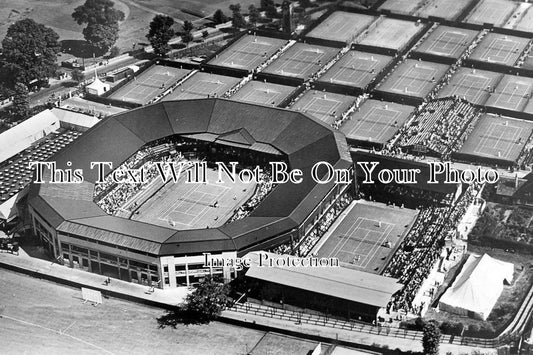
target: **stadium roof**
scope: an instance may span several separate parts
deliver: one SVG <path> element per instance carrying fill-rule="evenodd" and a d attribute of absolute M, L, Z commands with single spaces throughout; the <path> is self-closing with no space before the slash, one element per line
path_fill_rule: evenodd
<path fill-rule="evenodd" d="M 342 267 L 295 267 L 259 266 L 259 253 L 264 253 L 270 258 L 295 258 L 288 255 L 280 255 L 264 252 L 252 252 L 245 256 L 251 259 L 252 265 L 245 274 L 248 277 L 296 288 L 373 306 L 385 308 L 390 300 L 391 296 L 403 287 L 396 279 L 366 272 Z"/>
<path fill-rule="evenodd" d="M 318 161 L 327 161 L 338 169 L 351 167 L 351 160 L 344 136 L 322 123 L 301 113 L 270 107 L 213 98 L 162 102 L 114 115 L 103 120 L 53 157 L 58 168 L 83 169 L 84 182 L 80 184 L 31 184 L 29 205 L 56 228 L 61 225 L 60 232 L 78 231 L 88 238 L 122 244 L 160 255 L 173 255 L 230 250 L 249 251 L 276 236 L 297 227 L 321 201 L 335 183 L 317 185 L 310 176 L 311 167 Z M 119 166 L 146 143 L 172 135 L 176 135 L 225 144 L 237 144 L 241 147 L 285 156 L 291 168 L 300 168 L 304 173 L 302 184 L 279 184 L 247 218 L 217 228 L 182 231 L 153 225 L 105 214 L 93 201 L 94 183 L 97 179 L 97 170 L 90 167 L 90 162 L 112 162 L 115 169 Z M 137 243 L 136 240 L 146 240 L 157 244 L 157 248 L 145 243 Z M 134 238 L 126 243 L 122 238 Z"/>

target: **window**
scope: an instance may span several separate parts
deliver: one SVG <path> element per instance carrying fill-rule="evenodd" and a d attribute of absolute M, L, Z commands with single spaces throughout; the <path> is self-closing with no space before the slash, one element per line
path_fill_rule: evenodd
<path fill-rule="evenodd" d="M 163 272 L 168 273 L 169 270 L 168 265 L 163 265 Z"/>

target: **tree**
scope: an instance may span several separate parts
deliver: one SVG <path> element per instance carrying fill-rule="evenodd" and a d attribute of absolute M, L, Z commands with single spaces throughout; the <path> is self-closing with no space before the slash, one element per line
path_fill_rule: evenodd
<path fill-rule="evenodd" d="M 114 47 L 111 47 L 109 56 L 112 58 L 113 58 L 119 55 L 120 53 L 120 48 L 116 46 L 112 46 Z"/>
<path fill-rule="evenodd" d="M 194 29 L 194 25 L 189 21 L 185 21 L 182 26 L 183 33 L 181 37 L 183 43 L 187 44 L 193 40 L 192 30 Z"/>
<path fill-rule="evenodd" d="M 215 24 L 216 25 L 224 23 L 228 21 L 228 19 L 221 9 L 217 9 L 214 14 L 213 17 L 213 21 Z"/>
<path fill-rule="evenodd" d="M 270 18 L 274 18 L 278 16 L 277 7 L 273 4 L 268 6 L 265 9 L 265 13 L 266 17 Z"/>
<path fill-rule="evenodd" d="M 424 351 L 424 354 L 429 355 L 437 355 L 439 352 L 439 346 L 441 335 L 440 329 L 439 328 L 437 322 L 432 320 L 425 323 L 423 329 L 423 336 L 422 343 Z"/>
<path fill-rule="evenodd" d="M 29 92 L 27 86 L 21 83 L 17 83 L 14 89 L 15 93 L 14 94 L 12 106 L 11 111 L 15 119 L 22 120 L 26 119 L 28 117 L 30 109 L 29 104 Z"/>
<path fill-rule="evenodd" d="M 87 0 L 84 4 L 74 9 L 72 16 L 79 25 L 86 24 L 88 25 L 82 32 L 86 40 L 94 46 L 102 50 L 106 50 L 115 44 L 118 37 L 118 31 L 119 29 L 118 22 L 124 20 L 125 16 L 123 12 L 114 8 L 114 3 L 110 0 Z"/>
<path fill-rule="evenodd" d="M 248 7 L 249 15 L 249 23 L 254 27 L 256 27 L 257 21 L 258 23 L 260 17 L 260 13 L 258 9 L 252 4 Z"/>
<path fill-rule="evenodd" d="M 202 31 L 202 37 L 204 40 L 209 36 L 209 32 L 207 30 L 203 30 L 205 31 Z"/>
<path fill-rule="evenodd" d="M 217 318 L 228 303 L 229 288 L 227 284 L 222 283 L 218 278 L 207 276 L 194 290 L 193 292 L 187 295 L 185 302 L 185 308 L 188 313 L 196 318 L 200 323 L 208 323 Z"/>
<path fill-rule="evenodd" d="M 150 24 L 150 28 L 149 32 L 146 36 L 153 48 L 155 54 L 162 57 L 166 55 L 166 53 L 170 51 L 169 41 L 174 35 L 174 31 L 172 28 L 174 24 L 174 19 L 168 16 L 160 15 L 156 15 L 153 19 Z"/>
<path fill-rule="evenodd" d="M 30 19 L 25 19 L 16 22 L 8 28 L 6 36 L 2 42 L 2 55 L 0 58 L 0 81 L 2 85 L 8 89 L 14 89 L 18 81 L 28 87 L 30 83 L 36 80 L 39 82 L 44 81 L 57 73 L 58 66 L 56 62 L 58 54 L 60 50 L 59 37 L 55 31 Z"/>
<path fill-rule="evenodd" d="M 80 69 L 76 68 L 71 73 L 72 80 L 73 80 L 79 83 L 85 80 L 85 76 L 83 72 Z"/>
<path fill-rule="evenodd" d="M 233 4 L 229 6 L 229 8 L 232 12 L 232 28 L 237 29 L 245 27 L 246 23 L 245 19 L 244 18 L 241 13 L 241 8 L 240 4 Z"/>
<path fill-rule="evenodd" d="M 260 3 L 260 5 L 261 9 L 265 10 L 270 6 L 274 6 L 274 0 L 261 0 Z"/>

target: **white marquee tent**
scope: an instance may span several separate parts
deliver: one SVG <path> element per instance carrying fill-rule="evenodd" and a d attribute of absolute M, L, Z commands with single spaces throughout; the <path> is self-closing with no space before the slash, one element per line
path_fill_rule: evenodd
<path fill-rule="evenodd" d="M 505 262 L 493 258 L 486 254 L 482 256 L 478 255 L 470 255 L 456 279 L 452 285 L 441 298 L 439 305 L 439 309 L 453 313 L 468 316 L 474 318 L 486 320 L 493 308 L 503 289 L 504 281 L 509 283 L 512 282 L 514 270 L 514 264 Z"/>

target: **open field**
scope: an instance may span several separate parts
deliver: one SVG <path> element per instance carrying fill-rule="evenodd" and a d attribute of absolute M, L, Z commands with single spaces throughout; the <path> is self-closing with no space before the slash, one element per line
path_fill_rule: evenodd
<path fill-rule="evenodd" d="M 194 99 L 212 97 L 217 97 L 223 94 L 237 84 L 242 79 L 238 78 L 200 72 L 197 72 L 182 83 L 169 94 L 163 98 L 163 101 L 176 100 Z"/>
<path fill-rule="evenodd" d="M 365 141 L 374 142 L 384 144 L 395 135 L 407 120 L 413 111 L 414 107 L 393 103 L 380 101 L 371 99 L 364 102 L 360 109 L 351 115 L 350 119 L 343 124 L 340 130 L 344 133 L 348 140 Z"/>
<path fill-rule="evenodd" d="M 427 3 L 417 14 L 422 17 L 427 17 L 434 16 L 444 18 L 448 20 L 455 20 L 462 12 L 473 0 L 432 0 Z"/>
<path fill-rule="evenodd" d="M 367 202 L 363 203 L 354 202 L 349 212 L 317 251 L 318 257 L 336 257 L 345 266 L 379 274 L 386 265 L 389 256 L 401 242 L 411 226 L 417 214 L 415 210 L 397 208 L 378 203 Z"/>
<path fill-rule="evenodd" d="M 487 114 L 479 120 L 476 126 L 465 142 L 460 151 L 463 154 L 481 157 L 493 158 L 513 162 L 517 160 L 527 141 L 533 131 L 533 122 Z"/>
<path fill-rule="evenodd" d="M 533 78 L 522 77 L 510 75 L 505 75 L 487 101 L 485 106 L 498 107 L 515 111 L 523 111 L 525 108 L 531 96 L 533 87 Z"/>
<path fill-rule="evenodd" d="M 458 96 L 465 99 L 474 104 L 482 105 L 486 102 L 490 95 L 488 87 L 493 88 L 499 81 L 503 74 L 487 71 L 477 69 L 473 69 L 461 67 L 455 72 L 450 81 L 450 82 L 439 91 L 439 97 L 445 97 Z"/>
<path fill-rule="evenodd" d="M 236 93 L 232 95 L 230 99 L 243 102 L 275 106 L 279 105 L 280 103 L 296 89 L 295 87 L 253 80 L 247 83 L 240 89 Z"/>
<path fill-rule="evenodd" d="M 448 69 L 448 65 L 428 62 L 424 62 L 408 59 L 397 68 L 389 76 L 380 86 L 378 90 L 416 97 L 423 98 L 429 94 L 436 84 Z"/>
<path fill-rule="evenodd" d="M 83 304 L 80 290 L 63 286 L 0 269 L 0 287 L 3 291 L 0 309 L 2 333 L 2 354 L 50 354 L 67 353 L 90 354 L 143 354 L 156 352 L 160 354 L 233 354 L 244 353 L 255 346 L 263 336 L 264 332 L 214 322 L 208 325 L 186 325 L 178 324 L 176 329 L 169 327 L 162 329 L 158 328 L 157 318 L 164 314 L 163 310 L 111 298 L 103 300 L 103 304 L 94 307 L 89 303 Z"/>
<path fill-rule="evenodd" d="M 350 13 L 341 11 L 337 11 L 333 13 L 310 32 L 306 37 L 310 37 L 343 42 L 351 41 L 374 21 L 376 17 L 364 14 Z"/>
<path fill-rule="evenodd" d="M 406 14 L 409 15 L 414 13 L 416 9 L 420 7 L 425 0 L 388 0 L 378 8 L 381 10 L 388 10 L 394 13 Z"/>
<path fill-rule="evenodd" d="M 184 171 L 179 182 L 175 183 L 171 181 L 153 195 L 138 209 L 138 213 L 134 214 L 132 219 L 158 225 L 182 230 L 221 226 L 231 217 L 236 209 L 252 196 L 256 184 L 245 184 L 237 180 L 234 184 L 222 173 L 223 183 L 217 184 L 218 172 L 213 169 L 207 169 L 206 174 L 207 183 L 186 183 Z M 161 180 L 156 177 L 155 184 L 162 185 Z"/>
<path fill-rule="evenodd" d="M 300 111 L 318 119 L 328 124 L 334 123 L 335 119 L 340 117 L 342 113 L 348 109 L 355 101 L 356 97 L 351 96 L 313 90 L 311 90 L 306 93 L 291 106 L 291 110 Z"/>
<path fill-rule="evenodd" d="M 426 53 L 458 59 L 471 43 L 477 35 L 477 31 L 446 26 L 440 26 L 433 30 L 430 34 L 416 49 L 417 52 Z"/>
<path fill-rule="evenodd" d="M 248 354 L 251 355 L 260 355 L 283 354 L 309 354 L 318 346 L 318 342 L 307 340 L 297 338 L 269 332 L 266 334 Z M 322 351 L 317 354 L 323 355 L 329 353 L 330 346 L 326 344 L 321 344 L 321 349 Z"/>
<path fill-rule="evenodd" d="M 339 49 L 330 47 L 306 44 L 304 43 L 296 43 L 279 57 L 264 69 L 263 72 L 284 76 L 294 77 L 303 79 L 307 79 L 333 58 L 339 51 Z"/>
<path fill-rule="evenodd" d="M 478 24 L 490 23 L 498 27 L 503 27 L 505 24 L 507 19 L 514 11 L 518 4 L 517 2 L 505 0 L 482 0 L 470 13 L 465 20 L 466 22 Z"/>
<path fill-rule="evenodd" d="M 371 82 L 383 69 L 392 59 L 392 57 L 378 54 L 374 54 L 351 50 L 347 53 L 328 70 L 325 74 L 320 77 L 318 81 L 355 87 L 363 89 L 367 87 Z"/>
<path fill-rule="evenodd" d="M 390 18 L 384 18 L 377 26 L 370 31 L 367 36 L 362 39 L 359 44 L 387 48 L 397 50 L 404 48 L 411 38 L 417 34 L 423 27 L 415 22 Z"/>
<path fill-rule="evenodd" d="M 470 56 L 470 59 L 475 60 L 501 64 L 509 66 L 513 66 L 527 46 L 530 39 L 526 38 L 493 33 L 488 33 L 474 50 Z"/>
<path fill-rule="evenodd" d="M 157 96 L 161 94 L 171 86 L 187 75 L 190 71 L 189 70 L 170 67 L 158 65 L 154 65 L 142 73 L 140 75 L 112 94 L 110 97 L 114 99 L 142 104 L 146 104 Z"/>
<path fill-rule="evenodd" d="M 264 62 L 269 58 L 280 48 L 287 42 L 281 39 L 259 36 L 249 35 L 245 35 L 222 52 L 216 55 L 209 63 L 210 64 L 219 66 L 235 68 L 248 70 L 252 70 Z"/>

